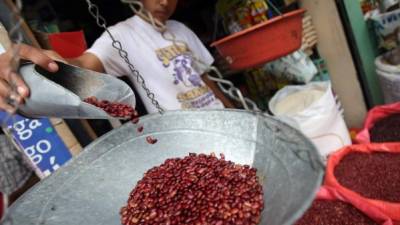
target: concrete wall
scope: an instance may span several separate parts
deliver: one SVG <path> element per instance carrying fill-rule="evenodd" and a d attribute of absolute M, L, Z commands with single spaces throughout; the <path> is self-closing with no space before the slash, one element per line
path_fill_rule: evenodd
<path fill-rule="evenodd" d="M 333 89 L 338 96 L 344 108 L 345 121 L 349 127 L 361 127 L 366 114 L 366 106 L 364 98 L 362 94 L 360 82 L 357 77 L 357 73 L 348 44 L 336 5 L 334 0 L 300 0 L 302 7 L 306 9 L 308 14 L 312 16 L 314 25 L 317 31 L 318 39 L 318 50 L 321 55 L 327 62 L 327 66 L 331 76 Z"/>

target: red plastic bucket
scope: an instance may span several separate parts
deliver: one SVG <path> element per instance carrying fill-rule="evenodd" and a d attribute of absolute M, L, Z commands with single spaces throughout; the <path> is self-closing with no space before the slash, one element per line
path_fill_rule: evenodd
<path fill-rule="evenodd" d="M 269 61 L 271 61 L 286 55 L 300 48 L 302 41 L 302 20 L 305 9 L 299 9 L 256 25 L 247 29 L 234 34 L 212 43 L 211 46 L 216 47 L 222 56 L 225 57 L 230 65 L 231 69 L 236 70 L 244 69 L 260 65 Z"/>

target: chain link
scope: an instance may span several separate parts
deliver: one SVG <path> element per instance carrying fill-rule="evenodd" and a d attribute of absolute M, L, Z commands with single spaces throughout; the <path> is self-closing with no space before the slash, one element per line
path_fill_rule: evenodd
<path fill-rule="evenodd" d="M 149 90 L 151 89 L 148 88 L 144 79 L 139 72 L 130 61 L 129 58 L 128 52 L 124 50 L 124 49 L 121 42 L 120 41 L 115 39 L 115 38 L 107 27 L 107 24 L 105 20 L 101 15 L 97 6 L 97 5 L 93 4 L 90 0 L 86 0 L 88 7 L 89 12 L 96 20 L 97 25 L 105 30 L 111 39 L 112 41 L 112 46 L 117 50 L 118 50 L 119 55 L 125 62 L 128 66 L 132 74 L 133 74 L 137 81 L 145 91 L 147 96 L 150 100 L 152 104 L 156 107 L 159 113 L 163 115 L 164 111 L 157 100 L 154 93 Z"/>
<path fill-rule="evenodd" d="M 216 67 L 213 66 L 208 68 L 207 74 L 208 78 L 213 81 L 217 83 L 222 92 L 226 94 L 235 100 L 242 103 L 243 107 L 247 110 L 252 111 L 259 112 L 260 110 L 254 102 L 250 99 L 243 96 L 241 90 L 235 87 L 235 85 L 230 81 L 222 78 L 224 77 Z M 211 74 L 214 74 L 218 77 L 216 77 Z"/>

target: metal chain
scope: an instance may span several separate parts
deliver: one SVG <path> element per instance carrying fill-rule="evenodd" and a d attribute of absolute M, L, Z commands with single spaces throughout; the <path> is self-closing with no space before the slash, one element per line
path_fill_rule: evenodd
<path fill-rule="evenodd" d="M 128 52 L 124 50 L 124 49 L 121 42 L 120 41 L 115 39 L 115 38 L 107 27 L 107 25 L 105 19 L 100 14 L 98 7 L 89 0 L 86 0 L 88 7 L 89 12 L 96 20 L 97 25 L 105 30 L 111 39 L 112 41 L 112 45 L 117 51 L 118 49 L 119 56 L 125 61 L 129 68 L 131 72 L 135 77 L 137 81 L 145 91 L 147 96 L 151 101 L 151 102 L 157 109 L 160 114 L 164 114 L 164 109 L 162 109 L 158 101 L 157 101 L 154 93 L 150 91 L 150 90 L 146 85 L 146 83 L 144 79 L 139 72 L 130 61 L 128 56 Z"/>
<path fill-rule="evenodd" d="M 267 0 L 267 4 L 271 7 L 272 7 L 275 12 L 279 14 L 277 15 L 280 15 L 281 17 L 282 14 L 280 10 L 276 7 L 274 3 L 269 0 Z"/>
<path fill-rule="evenodd" d="M 217 83 L 222 92 L 226 94 L 233 99 L 237 101 L 242 103 L 242 105 L 246 110 L 259 112 L 260 110 L 257 106 L 252 100 L 248 98 L 243 96 L 242 92 L 237 88 L 235 86 L 231 81 L 224 79 L 223 80 L 223 76 L 217 68 L 213 66 L 212 66 L 208 68 L 208 73 L 207 75 L 209 79 Z M 214 74 L 218 77 L 216 77 L 211 74 Z"/>

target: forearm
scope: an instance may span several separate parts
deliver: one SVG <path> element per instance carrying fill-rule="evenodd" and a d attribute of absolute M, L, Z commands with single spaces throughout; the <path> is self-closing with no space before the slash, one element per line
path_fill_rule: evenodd
<path fill-rule="evenodd" d="M 226 108 L 236 108 L 232 101 L 226 97 L 224 93 L 223 93 L 215 82 L 209 79 L 207 74 L 203 74 L 202 77 L 202 79 L 205 83 L 213 92 L 218 99 L 221 100 L 221 101 Z"/>

